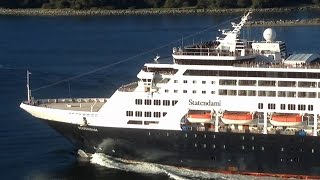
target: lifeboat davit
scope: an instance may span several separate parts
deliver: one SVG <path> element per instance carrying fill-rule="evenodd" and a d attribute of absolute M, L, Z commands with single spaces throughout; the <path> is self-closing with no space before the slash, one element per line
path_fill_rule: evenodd
<path fill-rule="evenodd" d="M 187 118 L 189 122 L 194 123 L 208 123 L 212 121 L 212 116 L 210 111 L 189 111 L 188 115 L 187 113 Z"/>
<path fill-rule="evenodd" d="M 225 124 L 237 124 L 235 125 L 247 124 L 251 123 L 254 118 L 254 113 L 246 112 L 224 112 L 222 116 L 221 117 L 222 122 Z"/>
<path fill-rule="evenodd" d="M 275 113 L 271 115 L 270 123 L 275 126 L 295 126 L 300 125 L 303 121 L 303 116 L 299 114 L 287 114 Z"/>

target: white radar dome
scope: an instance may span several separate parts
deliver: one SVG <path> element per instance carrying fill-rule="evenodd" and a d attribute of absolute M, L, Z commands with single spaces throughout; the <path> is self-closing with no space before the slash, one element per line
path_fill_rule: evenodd
<path fill-rule="evenodd" d="M 263 36 L 266 41 L 267 42 L 271 42 L 275 40 L 276 37 L 276 33 L 272 28 L 268 28 L 263 32 Z"/>

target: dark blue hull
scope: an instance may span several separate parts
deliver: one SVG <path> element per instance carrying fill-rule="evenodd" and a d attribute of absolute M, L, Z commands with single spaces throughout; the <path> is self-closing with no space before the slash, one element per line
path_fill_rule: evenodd
<path fill-rule="evenodd" d="M 127 159 L 143 161 L 190 168 L 217 171 L 255 172 L 262 173 L 307 175 L 320 177 L 320 137 L 284 135 L 277 134 L 269 135 L 246 133 L 240 133 L 192 131 L 179 131 L 157 130 L 118 128 L 88 126 L 82 127 L 72 124 L 50 121 L 45 121 L 52 127 L 58 131 L 69 140 L 78 148 L 83 150 L 89 153 L 102 152 L 106 154 Z"/>

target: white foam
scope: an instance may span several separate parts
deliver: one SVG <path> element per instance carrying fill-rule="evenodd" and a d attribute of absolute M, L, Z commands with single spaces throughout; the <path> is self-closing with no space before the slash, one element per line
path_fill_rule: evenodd
<path fill-rule="evenodd" d="M 97 164 L 109 168 L 116 169 L 124 171 L 134 172 L 144 174 L 163 174 L 168 176 L 169 178 L 178 180 L 197 179 L 216 179 L 239 180 L 261 180 L 266 179 L 264 180 L 279 179 L 272 177 L 260 177 L 240 175 L 226 174 L 211 172 L 204 171 L 194 170 L 172 166 L 164 165 L 153 163 L 142 162 L 127 160 L 119 158 L 112 157 L 101 153 L 96 153 L 92 155 L 91 163 Z"/>

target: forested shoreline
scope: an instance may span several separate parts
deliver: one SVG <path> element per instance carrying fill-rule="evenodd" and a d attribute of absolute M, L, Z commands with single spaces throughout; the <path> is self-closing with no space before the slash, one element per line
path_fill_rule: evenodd
<path fill-rule="evenodd" d="M 118 9 L 129 9 L 164 8 L 206 8 L 210 9 L 215 8 L 267 8 L 292 7 L 295 7 L 313 5 L 320 5 L 320 0 L 0 0 L 0 8 L 10 8 L 14 9 L 25 8 L 33 8 L 56 9 L 61 9 L 68 8 L 77 10 L 78 9 L 107 9 L 111 10 Z"/>

